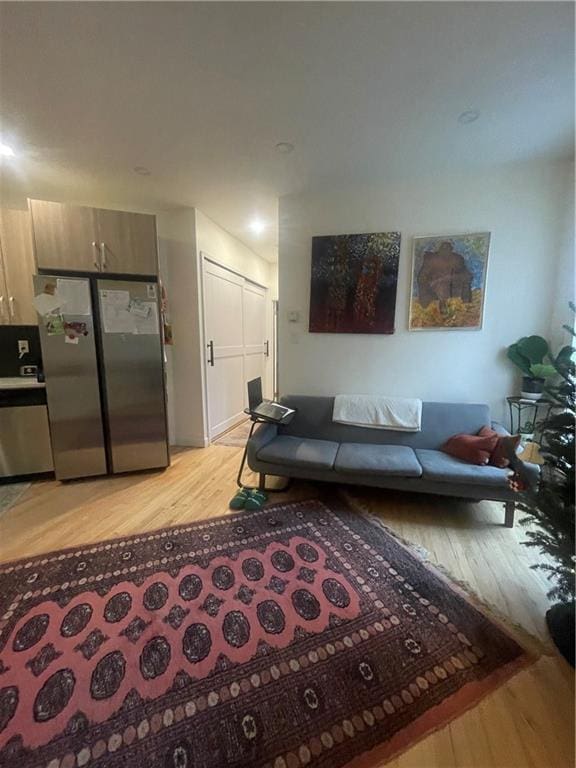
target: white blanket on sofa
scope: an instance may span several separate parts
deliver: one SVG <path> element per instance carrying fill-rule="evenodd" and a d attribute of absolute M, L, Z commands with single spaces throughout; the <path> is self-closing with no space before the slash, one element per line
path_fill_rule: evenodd
<path fill-rule="evenodd" d="M 372 428 L 414 432 L 420 431 L 421 423 L 422 401 L 418 399 L 363 395 L 337 395 L 334 400 L 333 421 L 339 423 Z"/>

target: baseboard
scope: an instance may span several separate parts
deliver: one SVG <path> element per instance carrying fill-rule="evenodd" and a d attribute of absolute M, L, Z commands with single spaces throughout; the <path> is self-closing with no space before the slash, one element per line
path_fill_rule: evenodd
<path fill-rule="evenodd" d="M 173 443 L 170 444 L 176 447 L 183 447 L 206 448 L 210 444 L 208 439 L 204 436 L 180 437 L 176 436 Z"/>

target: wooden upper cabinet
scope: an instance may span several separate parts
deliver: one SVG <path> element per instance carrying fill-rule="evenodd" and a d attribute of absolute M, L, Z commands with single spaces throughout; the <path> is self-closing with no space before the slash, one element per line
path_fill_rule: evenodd
<path fill-rule="evenodd" d="M 5 325 L 10 323 L 8 304 L 8 290 L 5 278 L 4 265 L 4 258 L 2 250 L 2 244 L 0 240 L 0 325 Z"/>
<path fill-rule="evenodd" d="M 4 277 L 4 286 L 0 283 L 0 292 L 4 291 L 3 314 L 9 324 L 16 325 L 37 324 L 36 312 L 33 303 L 33 276 L 35 272 L 30 217 L 27 210 L 0 209 L 0 245 L 2 252 L 2 257 Z"/>
<path fill-rule="evenodd" d="M 158 271 L 156 227 L 155 216 L 128 212 L 77 206 L 31 199 L 29 203 L 32 216 L 36 263 L 39 269 L 91 272 L 114 274 L 156 275 Z"/>
<path fill-rule="evenodd" d="M 108 273 L 154 275 L 158 272 L 156 228 L 155 216 L 103 209 L 95 209 L 99 245 L 101 250 L 100 257 L 102 261 L 102 271 Z"/>
<path fill-rule="evenodd" d="M 92 272 L 99 271 L 99 253 L 96 234 L 95 213 L 93 208 L 36 200 L 29 201 L 32 220 L 36 262 L 39 269 L 87 271 Z"/>

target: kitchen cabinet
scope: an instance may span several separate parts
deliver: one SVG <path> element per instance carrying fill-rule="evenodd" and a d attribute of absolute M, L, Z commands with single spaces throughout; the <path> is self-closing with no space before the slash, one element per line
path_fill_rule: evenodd
<path fill-rule="evenodd" d="M 9 323 L 8 304 L 8 290 L 5 278 L 1 245 L 0 242 L 0 325 L 4 325 Z"/>
<path fill-rule="evenodd" d="M 32 221 L 33 237 L 36 262 L 39 269 L 86 271 L 99 271 L 99 252 L 96 235 L 94 209 L 90 208 L 40 200 L 29 200 Z"/>
<path fill-rule="evenodd" d="M 142 214 L 102 209 L 95 209 L 101 260 L 104 272 L 129 274 L 152 275 L 157 273 L 156 224 L 154 216 Z"/>
<path fill-rule="evenodd" d="M 50 472 L 54 469 L 50 437 L 49 424 L 44 385 L 32 379 L 22 377 L 0 378 L 0 478 L 12 478 Z"/>
<path fill-rule="evenodd" d="M 33 303 L 33 284 L 32 280 L 35 270 L 29 212 L 24 210 L 0 209 L 0 323 L 12 325 L 36 325 L 37 318 Z"/>
<path fill-rule="evenodd" d="M 90 272 L 102 272 L 110 274 L 157 275 L 157 245 L 155 217 L 151 215 L 70 205 L 46 201 L 30 200 L 29 204 L 32 217 L 36 262 L 39 269 Z"/>

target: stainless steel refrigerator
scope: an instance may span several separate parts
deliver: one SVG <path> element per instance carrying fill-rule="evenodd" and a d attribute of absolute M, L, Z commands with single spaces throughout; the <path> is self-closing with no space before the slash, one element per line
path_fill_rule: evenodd
<path fill-rule="evenodd" d="M 106 474 L 167 467 L 170 461 L 167 435 L 166 402 L 158 283 L 139 279 L 119 279 L 51 274 L 34 276 L 35 304 L 38 314 L 52 447 L 56 477 L 63 480 Z"/>

